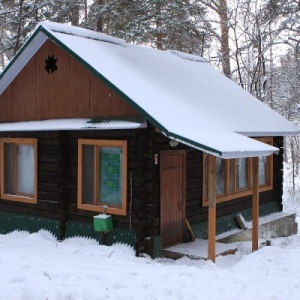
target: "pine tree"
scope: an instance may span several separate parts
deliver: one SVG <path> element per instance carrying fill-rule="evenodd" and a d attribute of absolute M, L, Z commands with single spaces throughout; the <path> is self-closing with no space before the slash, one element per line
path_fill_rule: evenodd
<path fill-rule="evenodd" d="M 4 66 L 13 57 L 28 38 L 39 21 L 48 20 L 64 23 L 69 22 L 74 25 L 80 25 L 81 20 L 87 17 L 87 0 L 21 0 L 17 1 L 7 0 L 1 0 L 0 3 L 0 71 Z"/>
<path fill-rule="evenodd" d="M 138 0 L 112 0 L 108 1 L 98 0 L 91 5 L 88 21 L 83 25 L 91 29 L 101 31 L 110 35 L 117 36 L 135 44 L 141 44 L 150 46 L 161 50 L 170 49 L 203 55 L 204 48 L 210 40 L 205 35 L 204 26 L 206 10 L 195 1 L 183 0 L 150 0 L 146 1 Z"/>
<path fill-rule="evenodd" d="M 2 61 L 10 60 L 17 52 L 24 43 L 28 38 L 34 28 L 39 21 L 44 19 L 43 15 L 47 9 L 45 0 L 24 0 L 16 1 L 2 0 L 0 6 L 1 10 L 0 17 L 0 35 L 1 39 L 0 46 L 0 53 L 2 53 Z"/>

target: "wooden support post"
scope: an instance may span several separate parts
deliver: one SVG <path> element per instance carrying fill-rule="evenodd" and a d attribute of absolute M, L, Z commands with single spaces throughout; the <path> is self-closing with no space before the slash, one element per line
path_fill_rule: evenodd
<path fill-rule="evenodd" d="M 258 171 L 259 167 L 259 158 L 255 156 L 252 160 L 253 164 L 252 166 L 253 174 L 253 187 L 252 208 L 252 251 L 254 251 L 258 250 L 258 236 L 259 216 L 259 175 Z"/>
<path fill-rule="evenodd" d="M 216 157 L 211 155 L 208 155 L 208 257 L 211 261 L 215 262 L 215 252 L 216 220 Z"/>

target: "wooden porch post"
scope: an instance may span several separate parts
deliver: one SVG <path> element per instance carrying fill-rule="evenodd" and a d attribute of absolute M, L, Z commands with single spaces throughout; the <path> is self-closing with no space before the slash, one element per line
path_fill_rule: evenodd
<path fill-rule="evenodd" d="M 215 262 L 215 245 L 216 225 L 216 157 L 211 155 L 208 155 L 208 257 L 211 261 Z"/>
<path fill-rule="evenodd" d="M 255 156 L 252 160 L 253 164 L 252 166 L 253 174 L 253 187 L 252 208 L 252 251 L 254 251 L 258 250 L 258 236 L 259 216 L 259 175 L 258 171 L 259 167 L 259 158 Z"/>

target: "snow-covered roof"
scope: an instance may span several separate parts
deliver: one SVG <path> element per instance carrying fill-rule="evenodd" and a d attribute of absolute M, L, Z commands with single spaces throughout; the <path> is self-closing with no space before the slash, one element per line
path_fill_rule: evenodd
<path fill-rule="evenodd" d="M 140 113 L 145 118 L 169 137 L 224 158 L 268 155 L 278 149 L 250 139 L 246 136 L 273 136 L 296 135 L 300 129 L 245 91 L 235 83 L 210 66 L 203 58 L 175 51 L 160 51 L 149 48 L 131 45 L 120 39 L 69 25 L 50 22 L 42 22 L 37 27 L 32 36 L 0 76 L 0 95 L 45 41 L 49 38 L 60 46 L 102 80 Z"/>
<path fill-rule="evenodd" d="M 98 130 L 121 129 L 131 129 L 142 128 L 146 127 L 146 122 L 141 122 L 133 120 L 121 120 L 109 119 L 100 122 L 96 122 L 90 119 L 51 119 L 53 120 L 33 121 L 16 122 L 8 123 L 0 123 L 0 132 L 21 131 L 44 131 L 67 130 Z"/>

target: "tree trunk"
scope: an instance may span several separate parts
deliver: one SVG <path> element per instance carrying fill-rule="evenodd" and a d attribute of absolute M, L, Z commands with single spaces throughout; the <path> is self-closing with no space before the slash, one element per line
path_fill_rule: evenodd
<path fill-rule="evenodd" d="M 221 37 L 221 55 L 223 72 L 226 76 L 230 78 L 231 76 L 230 58 L 229 37 L 229 26 L 228 21 L 227 4 L 226 0 L 220 0 L 219 3 L 219 9 L 218 13 L 220 17 Z"/>
<path fill-rule="evenodd" d="M 98 20 L 97 21 L 97 31 L 99 32 L 103 32 L 104 30 L 104 18 L 103 16 L 99 16 Z M 104 5 L 105 1 L 106 0 L 98 0 L 99 5 Z"/>
<path fill-rule="evenodd" d="M 71 7 L 71 24 L 74 26 L 78 26 L 79 24 L 80 5 L 77 1 L 74 3 L 72 3 L 70 9 Z"/>
<path fill-rule="evenodd" d="M 20 44 L 20 39 L 22 28 L 23 11 L 23 6 L 24 0 L 20 0 L 19 5 L 19 15 L 18 26 L 16 38 L 16 41 L 13 54 L 14 56 L 17 53 L 21 45 Z"/>
<path fill-rule="evenodd" d="M 162 50 L 163 50 L 163 40 L 161 30 L 161 24 L 160 20 L 156 19 L 156 30 L 155 41 L 157 49 Z M 161 5 L 162 4 L 158 3 L 156 5 L 156 17 L 160 16 L 161 14 Z"/>

